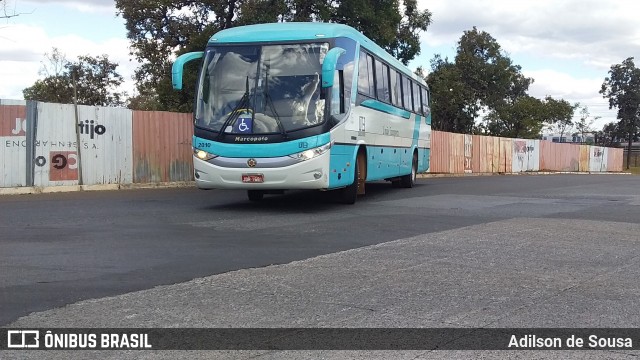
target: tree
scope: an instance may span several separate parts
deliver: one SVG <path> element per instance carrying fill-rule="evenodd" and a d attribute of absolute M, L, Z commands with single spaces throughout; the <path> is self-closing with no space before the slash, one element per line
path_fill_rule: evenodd
<path fill-rule="evenodd" d="M 533 79 L 524 77 L 521 72 L 521 66 L 513 64 L 511 59 L 503 52 L 500 45 L 488 32 L 480 31 L 475 26 L 473 30 L 465 31 L 458 44 L 457 53 L 455 60 L 455 64 L 461 72 L 462 80 L 475 92 L 476 100 L 490 109 L 496 109 L 505 104 L 514 104 L 520 97 L 525 96 Z"/>
<path fill-rule="evenodd" d="M 517 98 L 514 103 L 502 105 L 491 111 L 485 118 L 484 130 L 490 135 L 516 138 L 538 138 L 543 127 L 547 114 L 547 110 L 542 100 L 526 95 Z"/>
<path fill-rule="evenodd" d="M 592 146 L 592 142 L 586 140 L 586 135 L 594 132 L 593 126 L 594 122 L 601 118 L 600 116 L 592 117 L 591 116 L 587 106 L 580 107 L 580 119 L 574 123 L 577 131 L 581 138 L 581 141 L 586 143 Z"/>
<path fill-rule="evenodd" d="M 488 33 L 475 28 L 465 31 L 459 41 L 455 61 L 451 62 L 447 59 L 442 60 L 441 55 L 436 55 L 431 62 L 432 71 L 427 80 L 432 93 L 432 105 L 434 116 L 434 128 L 450 131 L 469 133 L 475 129 L 479 132 L 494 135 L 518 134 L 519 136 L 538 137 L 536 131 L 541 128 L 542 111 L 543 105 L 540 100 L 535 101 L 526 94 L 533 79 L 523 76 L 520 65 L 514 65 L 511 59 L 506 55 L 497 41 Z M 476 127 L 475 121 L 482 113 L 489 114 L 484 123 Z M 524 111 L 532 111 L 526 115 Z M 518 116 L 511 120 L 510 116 Z"/>
<path fill-rule="evenodd" d="M 432 71 L 425 79 L 429 86 L 431 94 L 432 128 L 436 130 L 463 133 L 472 133 L 475 124 L 474 120 L 479 110 L 473 91 L 462 80 L 462 74 L 458 68 L 446 58 L 444 60 L 437 54 L 431 62 Z"/>
<path fill-rule="evenodd" d="M 628 143 L 628 148 L 630 152 L 633 141 L 638 137 L 640 122 L 640 69 L 636 67 L 633 60 L 635 58 L 631 57 L 625 60 L 620 64 L 612 65 L 609 72 L 610 76 L 606 77 L 602 85 L 600 92 L 604 98 L 609 98 L 609 109 L 616 107 L 618 110 L 618 128 L 625 136 Z M 627 160 L 627 170 L 630 166 L 630 158 L 628 155 Z"/>
<path fill-rule="evenodd" d="M 21 15 L 14 10 L 10 10 L 8 7 L 8 4 L 6 0 L 0 0 L 0 19 L 7 19 Z"/>
<path fill-rule="evenodd" d="M 123 83 L 123 77 L 115 71 L 118 65 L 110 61 L 107 55 L 93 57 L 88 55 L 80 56 L 76 62 L 69 62 L 64 55 L 58 49 L 54 48 L 51 54 L 44 54 L 50 64 L 44 64 L 39 74 L 45 78 L 36 81 L 32 86 L 24 89 L 23 93 L 25 100 L 34 100 L 46 102 L 67 103 L 73 103 L 74 93 L 74 79 L 77 92 L 77 100 L 79 104 L 101 106 L 123 106 L 126 93 L 114 91 Z"/>
<path fill-rule="evenodd" d="M 414 58 L 420 51 L 419 32 L 426 30 L 431 21 L 431 12 L 417 10 L 417 0 L 403 0 L 402 11 L 399 0 L 357 0 L 351 1 L 329 0 L 230 0 L 226 1 L 210 0 L 150 0 L 138 1 L 116 0 L 117 11 L 125 20 L 132 53 L 141 64 L 135 73 L 138 95 L 132 99 L 130 106 L 144 106 L 149 109 L 181 111 L 191 111 L 195 90 L 195 82 L 198 69 L 196 62 L 187 64 L 184 80 L 184 91 L 174 92 L 171 86 L 171 67 L 174 56 L 193 51 L 201 51 L 215 32 L 235 26 L 278 21 L 322 21 L 343 23 L 355 27 L 405 63 Z"/>
<path fill-rule="evenodd" d="M 621 136 L 621 133 L 617 123 L 611 122 L 605 125 L 604 125 L 602 130 L 598 131 L 596 135 L 596 144 L 601 146 L 610 147 L 617 143 Z"/>
<path fill-rule="evenodd" d="M 579 104 L 572 105 L 567 101 L 563 99 L 557 100 L 549 96 L 545 97 L 545 111 L 546 113 L 544 117 L 554 130 L 558 132 L 560 136 L 560 142 L 563 142 L 564 135 L 570 132 L 574 125 L 573 120 L 574 110 L 578 108 Z"/>

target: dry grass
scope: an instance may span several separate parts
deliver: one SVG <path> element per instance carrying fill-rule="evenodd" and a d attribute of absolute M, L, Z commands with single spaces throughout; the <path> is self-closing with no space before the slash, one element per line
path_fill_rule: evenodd
<path fill-rule="evenodd" d="M 636 175 L 640 175 L 640 167 L 631 167 L 627 170 L 628 169 L 623 169 L 624 172 L 629 172 Z"/>

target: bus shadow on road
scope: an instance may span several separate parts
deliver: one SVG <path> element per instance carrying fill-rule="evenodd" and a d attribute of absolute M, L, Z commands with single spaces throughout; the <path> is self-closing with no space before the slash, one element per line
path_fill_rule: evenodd
<path fill-rule="evenodd" d="M 339 190 L 329 191 L 301 190 L 295 190 L 287 191 L 282 194 L 266 194 L 261 201 L 250 201 L 247 197 L 246 193 L 237 192 L 237 201 L 209 206 L 204 209 L 208 210 L 231 210 L 242 211 L 257 210 L 261 212 L 273 212 L 310 213 L 321 212 L 329 210 L 350 209 L 354 209 L 365 204 L 380 201 L 395 200 L 417 196 L 415 189 L 424 186 L 424 184 L 416 184 L 413 189 L 402 189 L 394 188 L 389 182 L 375 182 L 366 184 L 366 194 L 358 197 L 356 204 L 352 205 L 346 205 L 341 202 Z"/>

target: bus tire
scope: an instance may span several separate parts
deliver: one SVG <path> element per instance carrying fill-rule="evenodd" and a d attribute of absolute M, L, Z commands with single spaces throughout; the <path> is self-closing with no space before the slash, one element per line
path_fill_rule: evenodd
<path fill-rule="evenodd" d="M 249 200 L 253 202 L 257 202 L 262 200 L 264 196 L 264 191 L 258 190 L 248 190 L 247 192 Z"/>
<path fill-rule="evenodd" d="M 354 168 L 354 178 L 352 184 L 340 190 L 341 191 L 340 195 L 340 199 L 342 203 L 351 205 L 355 203 L 357 199 L 358 193 L 358 161 L 356 158 L 356 162 Z"/>
<path fill-rule="evenodd" d="M 418 159 L 416 153 L 414 153 L 412 162 L 411 173 L 407 175 L 401 177 L 400 184 L 403 188 L 412 188 L 415 184 L 417 176 Z"/>

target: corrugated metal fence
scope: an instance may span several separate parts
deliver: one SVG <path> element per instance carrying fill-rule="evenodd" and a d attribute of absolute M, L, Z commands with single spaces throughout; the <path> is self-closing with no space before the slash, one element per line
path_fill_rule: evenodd
<path fill-rule="evenodd" d="M 184 181 L 191 180 L 193 172 L 192 157 L 192 145 L 193 129 L 192 114 L 184 114 L 164 112 L 151 112 L 133 111 L 133 135 L 134 183 L 150 183 Z"/>
<path fill-rule="evenodd" d="M 543 171 L 582 172 L 620 172 L 623 168 L 623 149 L 563 143 L 556 143 L 540 140 L 502 138 L 489 136 L 469 135 L 432 131 L 431 172 L 455 174 L 470 173 L 510 173 Z"/>
<path fill-rule="evenodd" d="M 0 187 L 76 185 L 150 183 L 189 181 L 193 179 L 192 150 L 193 123 L 191 114 L 133 111 L 121 108 L 78 106 L 77 111 L 73 105 L 0 100 Z M 545 141 L 458 134 L 432 131 L 430 173 L 504 173 L 547 170 L 552 171 L 622 171 L 623 150 L 583 145 L 558 144 Z"/>
<path fill-rule="evenodd" d="M 72 105 L 36 102 L 28 101 L 22 105 L 17 102 L 0 101 L 0 187 L 35 186 L 41 187 L 67 185 L 123 184 L 192 181 L 191 141 L 193 132 L 192 114 L 133 111 L 124 108 L 80 106 L 76 108 Z"/>

